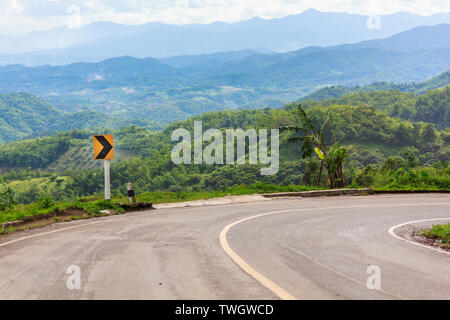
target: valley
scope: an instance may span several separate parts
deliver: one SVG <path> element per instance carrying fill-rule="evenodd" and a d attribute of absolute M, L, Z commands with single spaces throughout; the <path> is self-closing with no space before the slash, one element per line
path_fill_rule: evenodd
<path fill-rule="evenodd" d="M 321 152 L 310 152 L 300 143 L 289 143 L 298 138 L 295 132 L 281 131 L 279 169 L 276 175 L 260 175 L 263 163 L 249 164 L 174 164 L 169 154 L 176 143 L 170 140 L 172 132 L 182 127 L 193 135 L 195 121 L 202 121 L 204 131 L 213 127 L 223 133 L 228 129 L 277 129 L 303 126 L 305 118 L 297 111 L 300 104 L 313 127 L 320 128 L 328 147 L 344 152 L 341 184 L 350 187 L 369 187 L 379 190 L 448 190 L 450 178 L 450 59 L 450 24 L 420 26 L 386 37 L 345 44 L 322 46 L 308 46 L 295 51 L 277 52 L 247 48 L 240 50 L 154 58 L 124 56 L 93 62 L 79 62 L 62 65 L 27 66 L 19 64 L 0 66 L 0 221 L 7 221 L 23 216 L 37 215 L 75 204 L 80 207 L 93 205 L 95 213 L 102 208 L 103 176 L 100 162 L 93 159 L 92 138 L 93 134 L 114 134 L 115 157 L 111 169 L 112 197 L 123 200 L 126 182 L 133 182 L 138 198 L 143 201 L 167 202 L 235 194 L 320 189 L 330 187 Z"/>
<path fill-rule="evenodd" d="M 119 57 L 96 63 L 77 63 L 61 66 L 26 67 L 21 65 L 0 66 L 0 93 L 26 92 L 37 96 L 52 104 L 54 108 L 81 119 L 78 128 L 93 128 L 99 118 L 105 117 L 103 127 L 121 127 L 131 124 L 157 129 L 172 122 L 211 111 L 243 109 L 278 108 L 326 86 L 363 87 L 367 86 L 384 90 L 399 88 L 406 83 L 429 81 L 421 91 L 416 84 L 404 85 L 401 90 L 421 92 L 448 84 L 448 75 L 442 74 L 450 69 L 449 61 L 450 25 L 443 24 L 435 26 L 419 27 L 385 39 L 365 41 L 360 43 L 327 47 L 310 47 L 286 53 L 269 53 L 263 54 L 251 51 L 195 56 L 183 56 L 170 59 Z M 214 61 L 210 63 L 199 63 L 199 59 Z M 2 138 L 6 142 L 12 138 Z M 72 115 L 81 111 L 85 113 Z M 49 132 L 53 129 L 49 124 Z"/>

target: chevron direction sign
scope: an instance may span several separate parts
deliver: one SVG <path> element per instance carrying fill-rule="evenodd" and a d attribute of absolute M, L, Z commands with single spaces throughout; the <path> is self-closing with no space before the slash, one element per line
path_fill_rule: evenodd
<path fill-rule="evenodd" d="M 113 135 L 94 135 L 93 139 L 94 147 L 94 158 L 97 160 L 110 160 L 114 158 L 114 156 Z"/>

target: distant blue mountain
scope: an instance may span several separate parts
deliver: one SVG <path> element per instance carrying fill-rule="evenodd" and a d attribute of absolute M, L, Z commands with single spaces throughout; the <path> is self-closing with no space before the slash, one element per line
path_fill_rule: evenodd
<path fill-rule="evenodd" d="M 354 43 L 365 40 L 385 38 L 418 26 L 450 23 L 450 13 L 437 14 L 426 17 L 409 13 L 397 13 L 380 17 L 380 29 L 367 28 L 368 16 L 344 13 L 330 13 L 308 10 L 302 13 L 281 18 L 267 20 L 258 18 L 230 24 L 219 22 L 209 24 L 169 25 L 158 23 L 151 23 L 135 26 L 127 26 L 104 22 L 90 24 L 78 30 L 71 30 L 67 28 L 57 28 L 46 31 L 33 32 L 27 35 L 10 37 L 0 35 L 0 65 L 20 63 L 33 66 L 47 64 L 66 64 L 74 62 L 97 62 L 114 57 L 123 56 L 164 58 L 183 55 L 197 55 L 231 51 L 254 50 L 260 52 L 274 51 L 279 52 L 286 52 L 310 46 L 329 46 L 347 43 Z"/>
<path fill-rule="evenodd" d="M 358 43 L 326 47 L 310 47 L 287 53 L 254 55 L 235 61 L 229 62 L 210 71 L 206 76 L 210 84 L 243 86 L 247 85 L 256 86 L 266 86 L 282 88 L 303 87 L 312 87 L 330 83 L 350 85 L 367 84 L 376 81 L 391 81 L 396 82 L 425 80 L 445 71 L 450 68 L 450 24 L 441 24 L 436 26 L 418 27 L 386 39 L 366 41 Z"/>

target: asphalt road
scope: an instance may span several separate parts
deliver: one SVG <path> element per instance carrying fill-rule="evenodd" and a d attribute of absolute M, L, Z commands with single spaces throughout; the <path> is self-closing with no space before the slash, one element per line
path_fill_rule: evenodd
<path fill-rule="evenodd" d="M 15 237 L 29 237 L 12 243 L 0 242 L 0 299 L 273 299 L 290 297 L 300 299 L 450 299 L 450 254 L 418 246 L 394 237 L 387 230 L 393 226 L 414 220 L 450 218 L 450 196 L 443 194 L 397 195 L 281 199 L 262 202 L 197 207 L 160 209 L 104 218 L 56 224 L 37 231 L 23 232 Z M 67 289 L 67 279 L 72 275 L 65 273 L 70 265 L 80 266 L 81 289 Z M 369 266 L 377 266 L 380 271 L 381 289 L 368 289 L 367 284 Z M 440 221 L 417 223 L 418 227 Z M 405 226 L 396 231 L 401 234 Z"/>

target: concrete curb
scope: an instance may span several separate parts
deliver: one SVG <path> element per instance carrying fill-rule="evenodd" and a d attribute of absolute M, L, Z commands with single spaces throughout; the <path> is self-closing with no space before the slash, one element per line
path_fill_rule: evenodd
<path fill-rule="evenodd" d="M 123 203 L 114 203 L 119 206 L 125 210 L 125 212 L 132 212 L 136 211 L 149 210 L 154 209 L 153 207 L 153 203 L 149 202 L 137 202 L 133 204 Z"/>
<path fill-rule="evenodd" d="M 294 192 L 285 192 L 277 193 L 263 194 L 261 195 L 267 198 L 288 197 L 316 197 L 327 196 L 350 195 L 363 195 L 372 194 L 373 190 L 370 188 L 358 189 L 354 189 L 347 188 L 343 189 L 339 189 L 319 190 L 310 191 Z"/>
<path fill-rule="evenodd" d="M 230 196 L 219 198 L 214 198 L 202 200 L 197 200 L 184 202 L 180 202 L 157 204 L 153 205 L 154 209 L 175 208 L 191 207 L 206 206 L 219 205 L 241 203 L 247 203 L 265 201 L 271 200 L 259 194 L 252 194 L 254 195 Z"/>
<path fill-rule="evenodd" d="M 374 190 L 373 193 L 376 194 L 402 194 L 421 193 L 450 193 L 450 190 Z"/>

